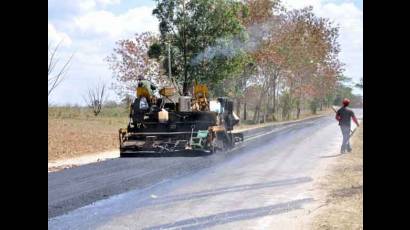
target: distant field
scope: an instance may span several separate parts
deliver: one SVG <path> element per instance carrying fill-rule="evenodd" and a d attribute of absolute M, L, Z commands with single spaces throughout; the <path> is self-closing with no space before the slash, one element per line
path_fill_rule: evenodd
<path fill-rule="evenodd" d="M 125 128 L 128 123 L 129 110 L 123 107 L 104 108 L 99 116 L 95 117 L 90 109 L 78 107 L 50 107 L 48 110 L 48 161 L 70 158 L 87 154 L 112 150 L 118 148 L 118 132 L 119 128 Z M 244 129 L 252 127 L 257 127 L 270 124 L 271 122 L 264 124 L 251 124 L 249 120 L 241 123 L 236 129 Z M 307 111 L 301 112 L 301 119 L 312 114 Z M 329 113 L 329 110 L 318 112 L 318 114 Z M 252 118 L 253 113 L 250 112 L 250 118 Z"/>
<path fill-rule="evenodd" d="M 129 112 L 128 108 L 122 107 L 117 107 L 103 108 L 100 114 L 96 117 L 93 114 L 92 110 L 88 108 L 80 107 L 49 107 L 48 110 L 48 118 L 65 119 L 69 118 L 78 119 L 98 119 L 102 117 L 103 118 L 110 118 L 127 117 L 129 113 Z"/>
<path fill-rule="evenodd" d="M 48 160 L 51 161 L 64 158 L 69 158 L 85 154 L 115 149 L 118 148 L 118 129 L 122 127 L 126 127 L 128 122 L 128 111 L 124 108 L 107 108 L 96 118 L 89 109 L 81 108 L 49 108 L 48 115 Z"/>

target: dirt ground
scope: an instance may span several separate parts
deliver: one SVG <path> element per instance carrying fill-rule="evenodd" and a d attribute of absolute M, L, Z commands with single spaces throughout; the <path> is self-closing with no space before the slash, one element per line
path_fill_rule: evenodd
<path fill-rule="evenodd" d="M 72 158 L 92 153 L 112 150 L 118 148 L 118 129 L 122 127 L 126 127 L 127 122 L 127 118 L 117 117 L 119 118 L 108 118 L 100 117 L 102 118 L 84 119 L 77 119 L 67 118 L 63 119 L 59 118 L 48 118 L 48 162 L 61 159 Z"/>
<path fill-rule="evenodd" d="M 363 229 L 363 127 L 363 122 L 362 124 L 352 137 L 352 143 L 353 151 L 349 153 L 340 156 L 328 166 L 328 171 L 324 177 L 319 180 L 319 188 L 325 197 L 325 201 L 324 205 L 311 214 L 311 229 Z"/>

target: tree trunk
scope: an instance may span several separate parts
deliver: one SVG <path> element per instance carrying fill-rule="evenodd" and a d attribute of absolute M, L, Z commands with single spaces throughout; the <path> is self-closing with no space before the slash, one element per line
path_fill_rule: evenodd
<path fill-rule="evenodd" d="M 276 81 L 273 87 L 272 103 L 272 120 L 275 121 L 277 120 L 275 116 L 276 110 L 276 96 L 277 86 Z"/>
<path fill-rule="evenodd" d="M 321 100 L 320 105 L 320 111 L 324 110 L 323 109 L 323 100 Z"/>
<path fill-rule="evenodd" d="M 260 107 L 258 107 L 256 121 L 255 123 L 258 124 L 260 123 Z"/>
<path fill-rule="evenodd" d="M 257 116 L 259 112 L 259 107 L 258 104 L 255 108 L 255 109 L 253 117 L 253 123 L 256 123 L 258 119 L 257 120 Z"/>
<path fill-rule="evenodd" d="M 257 123 L 255 122 L 259 123 L 260 119 L 260 110 L 262 106 L 262 103 L 263 99 L 267 94 L 268 89 L 267 91 L 267 89 L 265 90 L 261 93 L 260 99 L 257 106 L 256 107 L 255 113 L 254 115 L 254 123 Z M 257 111 L 258 115 L 257 117 L 255 117 Z M 257 120 L 255 120 L 255 118 L 257 118 Z"/>
<path fill-rule="evenodd" d="M 266 123 L 266 120 L 267 112 L 265 108 L 263 115 L 263 123 Z"/>
<path fill-rule="evenodd" d="M 247 104 L 245 100 L 244 105 L 244 112 L 243 110 L 244 114 L 244 121 L 248 120 L 247 119 Z"/>
<path fill-rule="evenodd" d="M 240 116 L 241 102 L 240 98 L 238 97 L 236 100 L 236 114 L 239 118 Z"/>
<path fill-rule="evenodd" d="M 298 98 L 297 107 L 297 119 L 299 119 L 301 110 L 300 105 L 300 101 Z"/>
<path fill-rule="evenodd" d="M 271 97 L 272 103 L 272 112 L 275 113 L 276 105 L 276 87 L 274 87 L 272 91 L 273 91 L 272 94 L 272 99 Z"/>
<path fill-rule="evenodd" d="M 270 111 L 269 110 L 270 94 L 268 90 L 266 103 L 266 104 L 263 117 L 263 123 L 266 123 L 266 119 Z"/>

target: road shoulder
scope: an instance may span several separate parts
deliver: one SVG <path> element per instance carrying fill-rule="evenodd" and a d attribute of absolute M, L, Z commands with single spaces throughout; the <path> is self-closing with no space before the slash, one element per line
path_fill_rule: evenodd
<path fill-rule="evenodd" d="M 329 159 L 329 163 L 326 167 L 323 176 L 319 177 L 314 187 L 317 195 L 316 199 L 321 200 L 321 205 L 312 212 L 309 218 L 309 229 L 363 229 L 363 128 L 362 124 L 352 137 L 352 142 L 353 152 L 345 154 Z"/>
<path fill-rule="evenodd" d="M 120 156 L 119 150 L 113 150 L 111 151 L 101 152 L 99 153 L 89 154 L 77 157 L 58 160 L 52 161 L 48 163 L 48 172 L 53 172 L 62 170 L 86 164 L 98 162 L 110 159 L 117 158 Z"/>

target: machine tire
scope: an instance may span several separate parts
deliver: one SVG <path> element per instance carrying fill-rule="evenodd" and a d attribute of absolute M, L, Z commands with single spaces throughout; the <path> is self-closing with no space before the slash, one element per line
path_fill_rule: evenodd
<path fill-rule="evenodd" d="M 125 158 L 130 156 L 130 153 L 129 152 L 127 153 L 123 150 L 120 149 L 120 158 Z"/>

